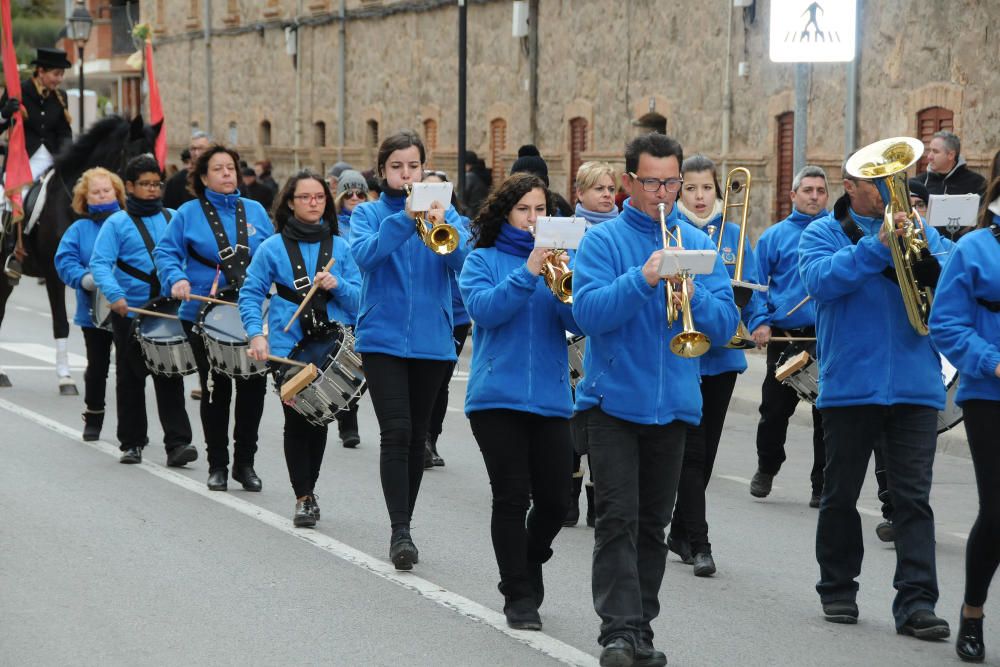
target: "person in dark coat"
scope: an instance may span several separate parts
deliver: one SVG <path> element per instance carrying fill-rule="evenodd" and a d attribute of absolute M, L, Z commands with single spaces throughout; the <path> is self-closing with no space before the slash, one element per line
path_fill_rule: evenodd
<path fill-rule="evenodd" d="M 520 172 L 531 173 L 542 179 L 548 188 L 549 182 L 547 165 L 536 146 L 530 144 L 519 147 L 518 158 L 511 166 L 511 174 Z M 559 193 L 552 191 L 556 204 L 556 216 L 571 217 L 575 215 L 575 208 L 563 197 Z"/>
<path fill-rule="evenodd" d="M 488 176 L 484 178 L 485 163 L 472 151 L 467 151 L 465 155 L 465 167 L 466 171 L 464 191 L 462 195 L 462 202 L 470 214 L 475 215 L 489 194 L 490 188 L 490 180 Z"/>
<path fill-rule="evenodd" d="M 961 145 L 959 137 L 949 131 L 940 131 L 934 134 L 927 151 L 928 159 L 927 171 L 916 176 L 916 180 L 921 182 L 925 185 L 928 195 L 952 194 L 967 194 L 974 193 L 982 197 L 986 189 L 986 181 L 983 176 L 969 169 L 964 158 L 960 153 Z M 938 233 L 953 241 L 972 228 L 959 228 L 952 231 L 945 227 L 936 227 Z"/>
<path fill-rule="evenodd" d="M 243 178 L 243 186 L 242 191 L 246 197 L 260 203 L 268 211 L 270 211 L 275 197 L 271 190 L 258 181 L 256 173 L 252 167 L 246 167 L 241 170 Z"/>
<path fill-rule="evenodd" d="M 197 161 L 199 157 L 212 143 L 210 135 L 202 131 L 196 131 L 192 133 L 188 150 L 188 166 L 180 170 L 167 181 L 164 190 L 163 199 L 164 207 L 176 209 L 182 204 L 196 197 L 187 189 L 189 166 Z"/>

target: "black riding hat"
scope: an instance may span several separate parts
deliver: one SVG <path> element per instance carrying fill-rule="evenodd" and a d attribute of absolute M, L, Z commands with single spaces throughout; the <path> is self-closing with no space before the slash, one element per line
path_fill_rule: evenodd
<path fill-rule="evenodd" d="M 60 49 L 39 47 L 37 50 L 36 58 L 29 64 L 47 69 L 69 69 L 72 65 L 68 59 L 66 52 Z"/>

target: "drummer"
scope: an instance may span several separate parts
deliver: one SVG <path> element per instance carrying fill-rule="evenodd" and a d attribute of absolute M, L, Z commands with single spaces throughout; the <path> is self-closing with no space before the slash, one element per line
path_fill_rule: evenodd
<path fill-rule="evenodd" d="M 142 462 L 142 449 L 148 442 L 148 424 L 145 397 L 145 378 L 149 373 L 142 356 L 138 341 L 132 332 L 134 314 L 129 311 L 129 307 L 139 307 L 160 296 L 161 287 L 156 275 L 152 254 L 154 246 L 163 236 L 174 212 L 161 206 L 162 173 L 153 155 L 145 154 L 132 159 L 125 167 L 126 208 L 109 216 L 97 235 L 90 263 L 90 271 L 96 284 L 110 303 L 112 331 L 116 350 L 116 405 L 118 417 L 117 435 L 122 453 L 120 463 L 133 464 Z M 153 374 L 153 382 L 160 422 L 164 432 L 168 466 L 178 467 L 197 460 L 197 450 L 192 444 L 191 426 L 185 409 L 183 378 Z"/>
<path fill-rule="evenodd" d="M 82 436 L 85 441 L 94 441 L 99 439 L 104 420 L 106 387 L 113 338 L 110 330 L 101 327 L 93 314 L 92 294 L 97 287 L 88 267 L 97 235 L 104 221 L 112 214 L 120 210 L 125 203 L 124 185 L 117 175 L 103 168 L 97 167 L 85 171 L 75 185 L 72 194 L 72 210 L 80 216 L 64 233 L 54 258 L 55 268 L 61 280 L 67 285 L 76 289 L 76 313 L 73 322 L 82 328 L 87 356 L 87 367 L 85 373 L 85 410 L 83 418 L 85 424 Z"/>
<path fill-rule="evenodd" d="M 260 245 L 247 271 L 247 277 L 239 297 L 240 313 L 250 341 L 249 357 L 265 362 L 270 354 L 287 357 L 299 341 L 336 331 L 336 323 L 353 324 L 357 315 L 361 278 L 347 242 L 339 233 L 334 200 L 328 185 L 319 174 L 305 169 L 291 177 L 278 196 L 272 213 L 277 233 Z M 296 527 L 313 527 L 321 516 L 315 489 L 327 441 L 327 425 L 316 426 L 285 403 L 284 408 L 284 454 L 296 501 L 293 522 Z M 283 330 L 314 283 L 319 287 L 287 333 Z M 273 283 L 278 293 L 271 301 L 268 317 L 268 335 L 263 332 L 262 307 Z M 328 272 L 324 268 L 332 256 L 334 263 Z"/>
<path fill-rule="evenodd" d="M 196 198 L 181 205 L 173 222 L 154 252 L 158 273 L 173 297 L 186 300 L 192 295 L 208 296 L 227 286 L 236 289 L 242 285 L 252 254 L 274 232 L 268 214 L 260 203 L 240 196 L 239 154 L 234 150 L 217 144 L 206 149 L 190 169 L 188 187 Z M 182 306 L 179 313 L 196 357 L 202 393 L 200 412 L 206 442 L 209 467 L 208 489 L 227 491 L 229 472 L 229 424 L 234 380 L 210 367 L 203 340 L 191 330 L 201 304 L 194 299 Z M 233 478 L 247 491 L 259 492 L 263 484 L 253 467 L 266 388 L 266 375 L 236 379 Z"/>

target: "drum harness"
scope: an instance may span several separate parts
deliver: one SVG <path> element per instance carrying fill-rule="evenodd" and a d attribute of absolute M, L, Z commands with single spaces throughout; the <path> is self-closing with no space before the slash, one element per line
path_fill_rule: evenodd
<path fill-rule="evenodd" d="M 311 277 L 300 249 L 298 242 L 282 234 L 282 238 L 291 266 L 294 277 L 291 287 L 275 281 L 277 296 L 296 305 L 302 302 L 312 283 Z M 321 336 L 331 331 L 333 327 L 327 313 L 328 292 L 320 290 L 315 293 L 300 319 L 303 332 L 306 337 Z M 320 243 L 315 272 L 320 272 L 332 256 L 333 250 L 333 236 L 327 236 Z"/>
<path fill-rule="evenodd" d="M 134 278 L 146 283 L 150 286 L 149 301 L 153 300 L 160 294 L 161 286 L 156 271 L 153 255 L 154 243 L 146 226 L 138 216 L 128 214 L 143 241 L 153 267 L 152 272 L 144 272 L 120 259 L 116 260 L 116 265 L 120 270 Z M 162 209 L 162 213 L 168 223 L 172 217 L 167 209 Z"/>

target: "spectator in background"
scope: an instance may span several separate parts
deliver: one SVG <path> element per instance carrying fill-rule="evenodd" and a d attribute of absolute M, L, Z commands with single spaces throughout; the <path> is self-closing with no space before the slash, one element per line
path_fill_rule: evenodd
<path fill-rule="evenodd" d="M 188 191 L 187 187 L 189 167 L 191 162 L 196 160 L 212 143 L 211 136 L 203 131 L 194 131 L 191 136 L 189 147 L 181 156 L 185 163 L 185 167 L 172 176 L 166 183 L 163 193 L 163 204 L 165 208 L 177 209 L 180 205 L 190 200 L 194 199 L 194 195 Z"/>
<path fill-rule="evenodd" d="M 256 172 L 250 167 L 243 167 L 241 170 L 243 178 L 243 183 L 242 194 L 246 197 L 260 203 L 267 211 L 271 210 L 275 196 L 273 192 L 257 180 Z"/>
<path fill-rule="evenodd" d="M 339 161 L 331 166 L 327 172 L 327 182 L 331 190 L 334 193 L 338 192 L 338 187 L 339 179 L 342 173 L 347 170 L 353 170 L 353 167 L 347 163 L 342 161 Z"/>
<path fill-rule="evenodd" d="M 940 131 L 934 134 L 927 151 L 928 160 L 927 171 L 918 175 L 915 179 L 925 184 L 928 195 L 951 194 L 965 194 L 974 193 L 982 197 L 986 188 L 986 181 L 984 177 L 968 168 L 964 157 L 960 155 L 961 145 L 959 137 L 948 131 Z M 945 227 L 936 227 L 937 231 L 945 238 L 955 240 L 971 228 L 958 228 L 952 231 Z"/>
<path fill-rule="evenodd" d="M 368 198 L 370 201 L 374 201 L 378 199 L 382 191 L 381 184 L 376 175 L 374 170 L 370 169 L 363 172 L 362 173 L 368 187 Z"/>
<path fill-rule="evenodd" d="M 518 158 L 511 167 L 511 174 L 521 172 L 534 174 L 543 180 L 548 189 L 549 181 L 547 165 L 536 146 L 529 144 L 520 147 L 518 151 Z M 560 194 L 552 190 L 556 205 L 556 216 L 573 217 L 575 209 Z"/>
<path fill-rule="evenodd" d="M 254 167 L 257 174 L 257 179 L 259 183 L 271 190 L 273 196 L 277 194 L 278 190 L 278 185 L 272 176 L 272 166 L 270 160 L 265 159 L 255 162 Z"/>
<path fill-rule="evenodd" d="M 491 178 L 486 171 L 485 162 L 479 158 L 475 152 L 467 151 L 465 155 L 465 168 L 466 172 L 464 190 L 462 200 L 467 210 L 471 215 L 475 215 L 489 194 Z"/>

